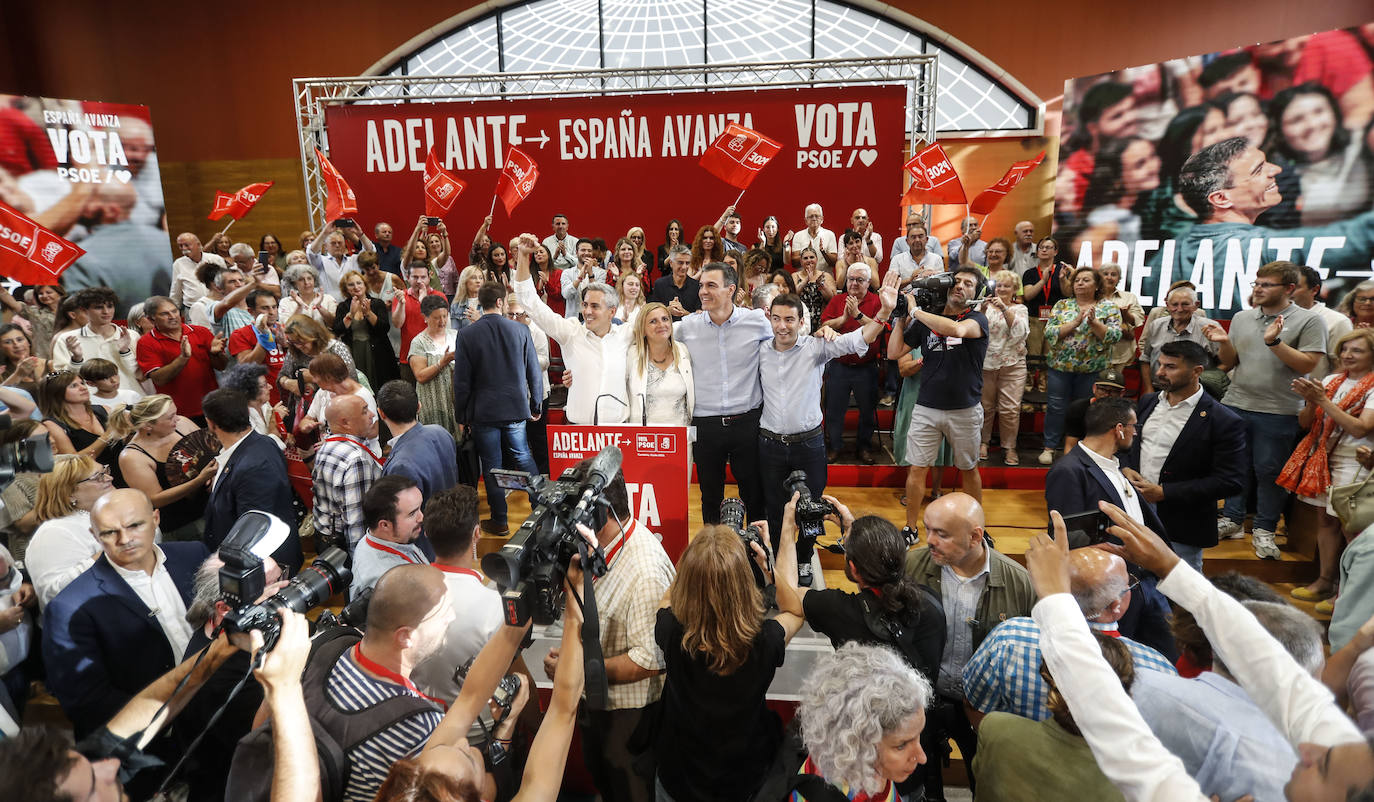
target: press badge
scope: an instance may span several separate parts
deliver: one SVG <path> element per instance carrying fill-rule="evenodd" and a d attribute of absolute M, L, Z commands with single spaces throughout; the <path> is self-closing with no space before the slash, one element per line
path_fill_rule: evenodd
<path fill-rule="evenodd" d="M 964 338 L 960 337 L 949 337 L 945 338 L 945 347 L 947 348 L 953 347 L 962 344 Z"/>

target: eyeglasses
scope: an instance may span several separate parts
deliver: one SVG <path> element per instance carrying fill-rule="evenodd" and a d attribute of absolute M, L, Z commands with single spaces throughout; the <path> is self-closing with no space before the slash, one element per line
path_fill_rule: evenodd
<path fill-rule="evenodd" d="M 1355 296 L 1353 303 L 1359 304 L 1363 304 L 1374 303 L 1374 296 L 1367 297 L 1363 297 Z"/>
<path fill-rule="evenodd" d="M 1286 286 L 1284 283 L 1276 283 L 1255 281 L 1251 282 L 1251 286 L 1257 288 L 1280 288 Z"/>
<path fill-rule="evenodd" d="M 110 469 L 107 468 L 83 480 L 79 480 L 76 484 L 83 484 L 89 482 L 107 482 L 112 481 L 112 474 Z"/>

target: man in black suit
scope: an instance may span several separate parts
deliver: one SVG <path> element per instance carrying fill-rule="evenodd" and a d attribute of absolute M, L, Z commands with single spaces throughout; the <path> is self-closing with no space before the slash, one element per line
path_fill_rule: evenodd
<path fill-rule="evenodd" d="M 219 468 L 214 478 L 206 510 L 203 541 L 209 549 L 216 550 L 242 514 L 255 510 L 274 514 L 291 528 L 288 537 L 272 555 L 288 577 L 301 568 L 303 559 L 284 455 L 272 439 L 252 431 L 248 415 L 248 400 L 242 393 L 219 388 L 206 395 L 203 404 L 208 430 L 220 440 Z"/>
<path fill-rule="evenodd" d="M 1065 517 L 1078 513 L 1099 511 L 1099 501 L 1107 501 L 1123 509 L 1132 517 L 1167 539 L 1166 531 L 1152 503 L 1144 499 L 1122 472 L 1116 453 L 1130 449 L 1138 429 L 1133 403 L 1125 398 L 1101 398 L 1089 406 L 1085 423 L 1085 437 L 1051 468 L 1046 478 L 1045 492 L 1048 510 L 1058 510 Z M 1156 588 L 1157 577 L 1143 575 L 1138 567 L 1130 566 L 1131 572 L 1140 578 L 1139 593 L 1133 593 L 1130 606 L 1119 622 L 1121 634 L 1155 649 L 1172 661 L 1178 655 L 1168 624 L 1169 603 Z M 1071 546 L 1088 545 L 1071 541 Z"/>
<path fill-rule="evenodd" d="M 143 688 L 178 665 L 192 633 L 184 615 L 192 593 L 193 575 L 207 552 L 199 542 L 168 543 L 159 548 L 154 540 L 159 518 L 147 497 L 136 489 L 118 489 L 103 495 L 91 509 L 91 529 L 103 548 L 103 555 L 46 605 L 43 633 L 43 653 L 48 672 L 48 685 L 71 720 L 78 740 L 103 726 Z M 161 772 L 142 772 L 127 789 L 133 799 L 146 798 L 161 780 Z M 160 736 L 144 750 L 165 760 L 175 760 L 180 748 L 173 735 Z"/>
<path fill-rule="evenodd" d="M 1146 501 L 1154 504 L 1175 552 L 1198 572 L 1202 570 L 1203 550 L 1219 543 L 1215 523 L 1218 500 L 1241 492 L 1247 463 L 1245 428 L 1240 416 L 1205 393 L 1199 380 L 1208 363 L 1208 353 L 1196 342 L 1181 340 L 1160 346 L 1156 364 L 1155 384 L 1164 390 L 1143 396 L 1138 406 L 1138 436 L 1131 447 L 1123 473 Z"/>

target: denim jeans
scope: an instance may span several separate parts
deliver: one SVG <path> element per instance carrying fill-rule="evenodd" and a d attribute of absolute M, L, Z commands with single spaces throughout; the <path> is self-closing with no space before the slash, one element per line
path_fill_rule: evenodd
<path fill-rule="evenodd" d="M 525 420 L 509 423 L 473 424 L 472 429 L 481 463 L 491 521 L 495 524 L 505 524 L 507 520 L 507 506 L 503 490 L 497 486 L 490 471 L 510 463 L 515 469 L 532 473 L 538 472 L 527 441 Z"/>
<path fill-rule="evenodd" d="M 1253 523 L 1254 528 L 1274 532 L 1289 495 L 1288 491 L 1278 486 L 1276 480 L 1286 462 L 1292 454 L 1299 429 L 1296 416 L 1254 412 L 1232 407 L 1232 411 L 1240 416 L 1246 427 L 1246 439 L 1249 444 L 1250 465 L 1246 473 L 1246 487 L 1241 494 L 1226 499 L 1222 513 L 1233 522 L 1243 522 L 1246 512 L 1246 499 L 1253 492 L 1256 502 L 1256 512 Z"/>
<path fill-rule="evenodd" d="M 814 499 L 819 500 L 826 487 L 828 465 L 826 459 L 823 434 L 818 433 L 802 443 L 786 444 L 762 435 L 758 438 L 759 450 L 759 466 L 763 487 L 770 537 L 775 548 L 780 535 L 782 514 L 791 494 L 784 489 L 784 482 L 793 470 L 806 471 L 807 485 Z"/>
<path fill-rule="evenodd" d="M 1180 543 L 1178 542 L 1171 542 L 1171 548 L 1180 559 L 1198 572 L 1202 574 L 1203 566 L 1203 548 Z"/>
<path fill-rule="evenodd" d="M 1056 452 L 1062 447 L 1065 417 L 1068 406 L 1072 401 L 1090 396 L 1097 377 L 1097 373 L 1074 373 L 1050 369 L 1047 382 L 1048 400 L 1044 426 L 1044 448 Z"/>

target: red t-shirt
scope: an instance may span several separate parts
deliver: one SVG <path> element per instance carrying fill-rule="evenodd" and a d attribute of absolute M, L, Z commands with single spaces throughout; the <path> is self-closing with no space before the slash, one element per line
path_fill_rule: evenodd
<path fill-rule="evenodd" d="M 426 320 L 420 310 L 420 301 L 409 295 L 408 288 L 404 296 L 406 302 L 403 322 L 401 328 L 400 348 L 398 355 L 399 364 L 409 365 L 408 355 L 412 339 L 427 327 Z M 402 299 L 404 294 L 397 294 L 393 300 L 392 305 L 393 311 Z M 442 292 L 435 290 L 429 290 L 427 294 L 447 299 Z"/>
<path fill-rule="evenodd" d="M 209 329 L 194 325 L 182 324 L 183 336 L 191 338 L 191 354 L 183 369 L 171 380 L 162 384 L 154 383 L 157 390 L 170 396 L 176 404 L 179 413 L 186 416 L 199 416 L 203 413 L 202 400 L 205 395 L 219 387 L 211 364 L 210 351 L 213 335 Z M 136 349 L 138 366 L 145 374 L 174 362 L 181 352 L 180 341 L 169 337 L 156 329 L 138 339 Z"/>
<path fill-rule="evenodd" d="M 258 341 L 254 326 L 242 326 L 231 333 L 226 346 L 230 354 L 237 358 L 239 354 L 251 351 L 258 346 Z M 285 349 L 279 345 L 276 349 L 267 353 L 267 358 L 265 363 L 267 370 L 266 378 L 271 389 L 270 394 L 270 402 L 275 405 L 280 402 L 279 389 L 277 385 L 277 379 L 285 358 Z"/>
<path fill-rule="evenodd" d="M 822 322 L 839 317 L 844 314 L 848 297 L 847 293 L 837 292 L 826 305 L 822 315 Z M 846 364 L 855 365 L 877 360 L 879 343 L 885 341 L 883 337 L 878 337 L 863 355 L 838 357 L 838 361 Z M 859 303 L 859 308 L 866 318 L 871 318 L 880 311 L 881 301 L 878 294 L 869 291 Z M 847 318 L 837 331 L 842 335 L 861 328 L 867 323 L 866 319 L 862 323 L 852 318 Z"/>

